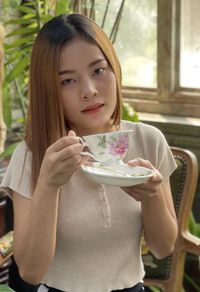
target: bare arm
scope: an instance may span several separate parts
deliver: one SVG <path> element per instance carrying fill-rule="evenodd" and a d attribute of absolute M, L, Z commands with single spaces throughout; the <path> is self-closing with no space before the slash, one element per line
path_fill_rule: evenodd
<path fill-rule="evenodd" d="M 47 188 L 38 186 L 38 190 L 34 194 L 34 200 L 32 201 L 24 198 L 15 192 L 13 197 L 14 209 L 14 256 L 19 269 L 20 276 L 27 282 L 32 284 L 36 284 L 40 283 L 42 278 L 46 271 L 54 255 L 55 250 L 56 234 L 58 199 L 59 195 L 57 190 L 57 192 Z"/>
<path fill-rule="evenodd" d="M 57 218 L 60 186 L 67 182 L 71 176 L 80 166 L 83 161 L 80 155 L 80 151 L 82 150 L 82 146 L 76 137 L 63 137 L 50 146 L 47 150 L 43 160 L 37 185 L 32 200 L 27 199 L 16 193 L 13 194 L 14 212 L 14 254 L 19 270 L 21 276 L 26 282 L 34 284 L 40 283 L 50 264 L 54 256 L 56 243 Z"/>
<path fill-rule="evenodd" d="M 155 195 L 146 200 L 142 201 L 141 205 L 142 207 L 142 216 L 143 220 L 144 232 L 145 239 L 149 247 L 154 255 L 158 258 L 162 258 L 167 256 L 172 253 L 177 236 L 177 223 L 172 200 L 171 195 L 170 185 L 168 181 L 162 184 L 162 188 L 160 185 L 159 189 Z"/>
<path fill-rule="evenodd" d="M 136 186 L 128 188 L 123 189 L 138 201 L 141 201 L 142 213 L 142 217 L 144 229 L 144 233 L 145 239 L 149 247 L 152 252 L 157 258 L 161 258 L 165 257 L 170 254 L 173 250 L 174 246 L 177 236 L 177 223 L 176 218 L 171 192 L 169 180 L 162 182 L 162 177 L 158 171 L 151 165 L 149 161 L 146 161 L 142 159 L 139 159 L 135 161 L 129 163 L 132 165 L 139 165 L 151 168 L 154 172 L 154 175 L 146 183 Z"/>

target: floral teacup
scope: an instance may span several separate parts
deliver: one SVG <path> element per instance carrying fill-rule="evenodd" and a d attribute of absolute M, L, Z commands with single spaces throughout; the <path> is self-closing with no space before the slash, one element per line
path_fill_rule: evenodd
<path fill-rule="evenodd" d="M 100 161 L 100 163 L 107 164 L 115 164 L 122 163 L 125 156 L 128 150 L 130 142 L 130 137 L 133 132 L 132 130 L 121 130 L 123 131 L 119 131 L 103 133 L 91 135 L 83 136 L 84 143 L 81 138 L 80 140 L 84 145 L 88 146 L 89 149 L 94 156 L 96 160 Z"/>

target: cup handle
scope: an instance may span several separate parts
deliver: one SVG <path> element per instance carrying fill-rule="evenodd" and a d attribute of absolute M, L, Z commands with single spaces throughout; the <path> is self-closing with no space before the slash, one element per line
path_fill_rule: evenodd
<path fill-rule="evenodd" d="M 84 147 L 89 145 L 87 145 L 87 144 L 81 137 L 77 136 L 77 137 L 79 141 Z"/>

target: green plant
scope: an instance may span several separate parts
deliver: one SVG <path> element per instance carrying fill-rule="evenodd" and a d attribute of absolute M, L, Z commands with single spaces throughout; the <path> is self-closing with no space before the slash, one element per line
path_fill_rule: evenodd
<path fill-rule="evenodd" d="M 130 121 L 135 122 L 139 121 L 139 119 L 138 115 L 134 110 L 132 106 L 128 103 L 127 102 L 123 102 L 122 109 L 122 119 Z"/>
<path fill-rule="evenodd" d="M 149 287 L 149 290 L 152 292 L 160 292 L 160 289 L 153 287 Z"/>
<path fill-rule="evenodd" d="M 14 290 L 12 290 L 12 289 L 5 285 L 0 285 L 0 292 L 14 292 Z"/>
<path fill-rule="evenodd" d="M 193 213 L 191 211 L 189 219 L 189 229 L 192 234 L 200 238 L 200 223 L 197 222 L 195 218 Z M 189 274 L 185 272 L 184 275 L 184 279 L 189 283 L 192 288 L 193 286 L 194 291 L 199 292 L 200 292 L 200 287 L 198 283 L 196 283 L 196 282 Z M 200 268 L 200 263 L 199 266 Z"/>
<path fill-rule="evenodd" d="M 69 12 L 69 1 L 63 0 L 52 1 L 42 0 L 36 0 L 15 7 L 16 11 L 15 15 L 9 20 L 4 22 L 5 28 L 11 32 L 6 33 L 5 54 L 5 78 L 3 90 L 4 102 L 4 106 L 3 110 L 4 114 L 4 119 L 7 126 L 8 130 L 12 130 L 13 125 L 23 129 L 24 123 L 26 116 L 27 103 L 28 69 L 32 47 L 36 34 L 43 24 L 54 16 L 65 12 Z"/>
<path fill-rule="evenodd" d="M 194 215 L 191 211 L 189 219 L 189 229 L 192 234 L 200 238 L 200 223 L 198 223 L 195 219 Z"/>
<path fill-rule="evenodd" d="M 200 286 L 191 278 L 193 277 L 190 277 L 186 272 L 184 276 L 188 283 L 192 286 L 194 290 L 192 291 L 200 292 Z"/>

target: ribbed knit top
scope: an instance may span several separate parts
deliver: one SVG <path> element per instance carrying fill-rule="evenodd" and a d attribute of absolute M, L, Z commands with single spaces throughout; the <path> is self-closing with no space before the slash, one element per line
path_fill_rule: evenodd
<path fill-rule="evenodd" d="M 90 181 L 81 170 L 76 171 L 69 181 L 61 187 L 58 216 L 57 235 L 56 249 L 54 258 L 42 282 L 49 286 L 69 292 L 109 292 L 112 290 L 122 289 L 133 286 L 142 280 L 144 276 L 144 271 L 140 249 L 140 243 L 142 231 L 141 208 L 141 204 L 135 200 L 119 187 L 100 184 Z M 126 162 L 131 159 L 139 157 L 149 160 L 160 172 L 166 180 L 175 169 L 176 165 L 168 145 L 162 133 L 157 129 L 151 126 L 140 123 L 134 123 L 126 121 L 122 121 L 121 126 L 121 130 L 130 129 L 134 130 L 133 138 L 130 144 L 130 148 L 124 160 Z M 6 173 L 1 184 L 3 188 L 12 197 L 12 189 L 25 197 L 31 199 L 30 186 L 31 164 L 31 153 L 27 149 L 25 142 L 21 142 L 16 149 L 12 157 Z M 24 170 L 22 174 L 23 166 Z"/>

